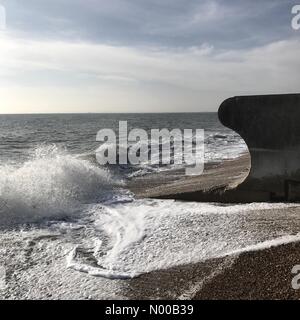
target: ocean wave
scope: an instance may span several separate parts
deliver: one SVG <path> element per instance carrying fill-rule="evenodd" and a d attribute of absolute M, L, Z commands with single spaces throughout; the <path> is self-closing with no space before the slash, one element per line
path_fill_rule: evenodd
<path fill-rule="evenodd" d="M 32 159 L 19 166 L 0 166 L 0 222 L 5 223 L 11 221 L 19 221 L 28 222 L 47 217 L 61 216 L 77 212 L 79 204 L 100 200 L 112 193 L 113 186 L 118 184 L 113 178 L 108 170 L 98 167 L 86 160 L 80 159 L 68 154 L 54 145 L 49 146 L 42 146 L 35 149 L 32 155 Z"/>

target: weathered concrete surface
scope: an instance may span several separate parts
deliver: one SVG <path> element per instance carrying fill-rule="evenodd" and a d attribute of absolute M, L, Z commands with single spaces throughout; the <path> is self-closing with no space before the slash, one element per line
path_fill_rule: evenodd
<path fill-rule="evenodd" d="M 251 156 L 251 167 L 249 175 L 245 181 L 235 190 L 237 201 L 243 201 L 243 192 L 253 193 L 257 194 L 257 201 L 261 201 L 262 199 L 274 201 L 295 201 L 300 200 L 300 188 L 296 186 L 300 185 L 300 94 L 249 96 L 231 98 L 223 102 L 219 109 L 219 118 L 222 123 L 238 133 L 243 138 L 247 145 Z"/>

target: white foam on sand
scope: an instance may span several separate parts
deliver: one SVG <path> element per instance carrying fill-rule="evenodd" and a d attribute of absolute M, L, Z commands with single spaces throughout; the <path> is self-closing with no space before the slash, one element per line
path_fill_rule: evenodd
<path fill-rule="evenodd" d="M 286 241 L 299 241 L 300 221 L 298 215 L 300 208 L 292 204 L 273 204 L 263 203 L 243 205 L 225 206 L 201 203 L 188 203 L 169 200 L 138 200 L 125 204 L 101 205 L 89 206 L 88 211 L 93 221 L 90 225 L 89 237 L 75 247 L 68 257 L 68 267 L 97 276 L 113 279 L 131 278 L 143 273 L 201 261 L 238 253 L 244 251 L 262 249 L 272 245 L 282 244 Z M 281 209 L 290 208 L 289 213 Z"/>
<path fill-rule="evenodd" d="M 299 233 L 295 235 L 288 235 L 280 237 L 275 239 L 269 240 L 242 248 L 235 250 L 231 251 L 226 254 L 230 255 L 242 254 L 241 253 L 252 251 L 250 252 L 257 251 L 258 251 L 286 244 L 298 242 L 300 241 L 300 233 Z"/>
<path fill-rule="evenodd" d="M 49 222 L 53 219 L 72 218 L 73 227 L 68 229 L 68 223 L 57 221 L 55 232 L 61 233 L 61 242 L 66 241 L 69 253 L 67 260 L 67 267 L 92 275 L 112 279 L 129 278 L 147 272 L 205 260 L 249 250 L 254 250 L 280 244 L 284 241 L 297 241 L 300 230 L 300 206 L 293 204 L 273 204 L 263 203 L 239 205 L 223 205 L 203 203 L 180 202 L 169 200 L 133 200 L 132 195 L 122 194 L 120 184 L 113 179 L 109 172 L 86 160 L 69 155 L 53 146 L 37 148 L 31 160 L 17 167 L 7 166 L 0 166 L 0 228 L 4 230 L 9 223 Z"/>

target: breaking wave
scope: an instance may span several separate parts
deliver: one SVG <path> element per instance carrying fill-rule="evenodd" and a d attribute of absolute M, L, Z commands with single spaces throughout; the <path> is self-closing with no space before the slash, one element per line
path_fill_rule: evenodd
<path fill-rule="evenodd" d="M 29 222 L 42 218 L 60 216 L 76 212 L 79 204 L 86 203 L 92 201 L 96 202 L 110 195 L 112 191 L 113 187 L 116 183 L 109 172 L 103 168 L 100 168 L 86 160 L 80 159 L 68 154 L 55 146 L 42 146 L 35 150 L 30 160 L 17 167 L 15 166 L 0 166 L 0 222 L 19 221 Z"/>

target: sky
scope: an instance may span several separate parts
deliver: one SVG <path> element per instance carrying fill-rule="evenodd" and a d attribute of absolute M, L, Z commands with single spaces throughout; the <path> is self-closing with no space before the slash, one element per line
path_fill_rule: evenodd
<path fill-rule="evenodd" d="M 0 113 L 150 112 L 191 112 L 216 111 L 223 100 L 231 96 L 240 95 L 299 92 L 300 74 L 300 31 L 293 30 L 291 26 L 292 15 L 291 11 L 297 0 L 159 0 L 0 0 L 0 8 L 6 8 L 6 28 L 0 29 Z"/>

